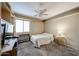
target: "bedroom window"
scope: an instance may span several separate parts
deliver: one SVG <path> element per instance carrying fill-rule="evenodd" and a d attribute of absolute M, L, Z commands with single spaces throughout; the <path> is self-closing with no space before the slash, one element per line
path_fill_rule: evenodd
<path fill-rule="evenodd" d="M 29 27 L 30 23 L 29 21 L 20 20 L 16 20 L 16 33 L 23 32 L 29 32 L 29 29 L 30 25 Z"/>

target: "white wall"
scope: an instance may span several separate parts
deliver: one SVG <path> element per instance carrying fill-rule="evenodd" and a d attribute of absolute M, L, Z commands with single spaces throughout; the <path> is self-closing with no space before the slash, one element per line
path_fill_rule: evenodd
<path fill-rule="evenodd" d="M 30 26 L 30 33 L 33 34 L 38 34 L 43 32 L 44 30 L 44 23 L 41 21 L 31 21 Z"/>
<path fill-rule="evenodd" d="M 76 13 L 76 14 L 64 16 L 64 17 L 57 18 L 49 20 L 45 22 L 45 32 L 52 33 L 55 35 L 56 35 L 60 32 L 64 34 L 63 35 L 67 38 L 68 43 L 70 43 L 71 47 L 72 47 L 79 50 L 79 13 Z"/>

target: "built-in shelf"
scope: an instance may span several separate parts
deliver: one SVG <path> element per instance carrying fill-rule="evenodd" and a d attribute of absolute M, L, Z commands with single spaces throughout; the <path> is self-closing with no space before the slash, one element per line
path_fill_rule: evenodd
<path fill-rule="evenodd" d="M 1 5 L 1 18 L 11 23 L 12 19 L 11 18 L 13 14 L 9 3 L 7 2 L 2 2 Z"/>
<path fill-rule="evenodd" d="M 2 2 L 2 5 L 1 5 L 3 9 L 7 10 L 7 11 L 11 12 L 11 9 L 8 3 L 6 2 Z"/>

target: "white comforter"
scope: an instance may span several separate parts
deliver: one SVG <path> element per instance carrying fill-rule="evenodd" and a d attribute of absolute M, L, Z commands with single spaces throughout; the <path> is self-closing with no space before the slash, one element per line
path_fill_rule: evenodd
<path fill-rule="evenodd" d="M 35 47 L 40 47 L 41 45 L 48 44 L 55 39 L 53 39 L 53 34 L 44 33 L 42 34 L 32 35 L 31 38 L 31 40 Z"/>

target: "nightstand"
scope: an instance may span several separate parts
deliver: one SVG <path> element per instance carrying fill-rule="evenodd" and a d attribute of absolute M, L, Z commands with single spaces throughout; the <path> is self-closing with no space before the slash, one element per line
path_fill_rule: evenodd
<path fill-rule="evenodd" d="M 58 36 L 54 36 L 54 42 L 61 45 L 65 45 L 66 44 L 66 40 L 65 37 Z"/>

